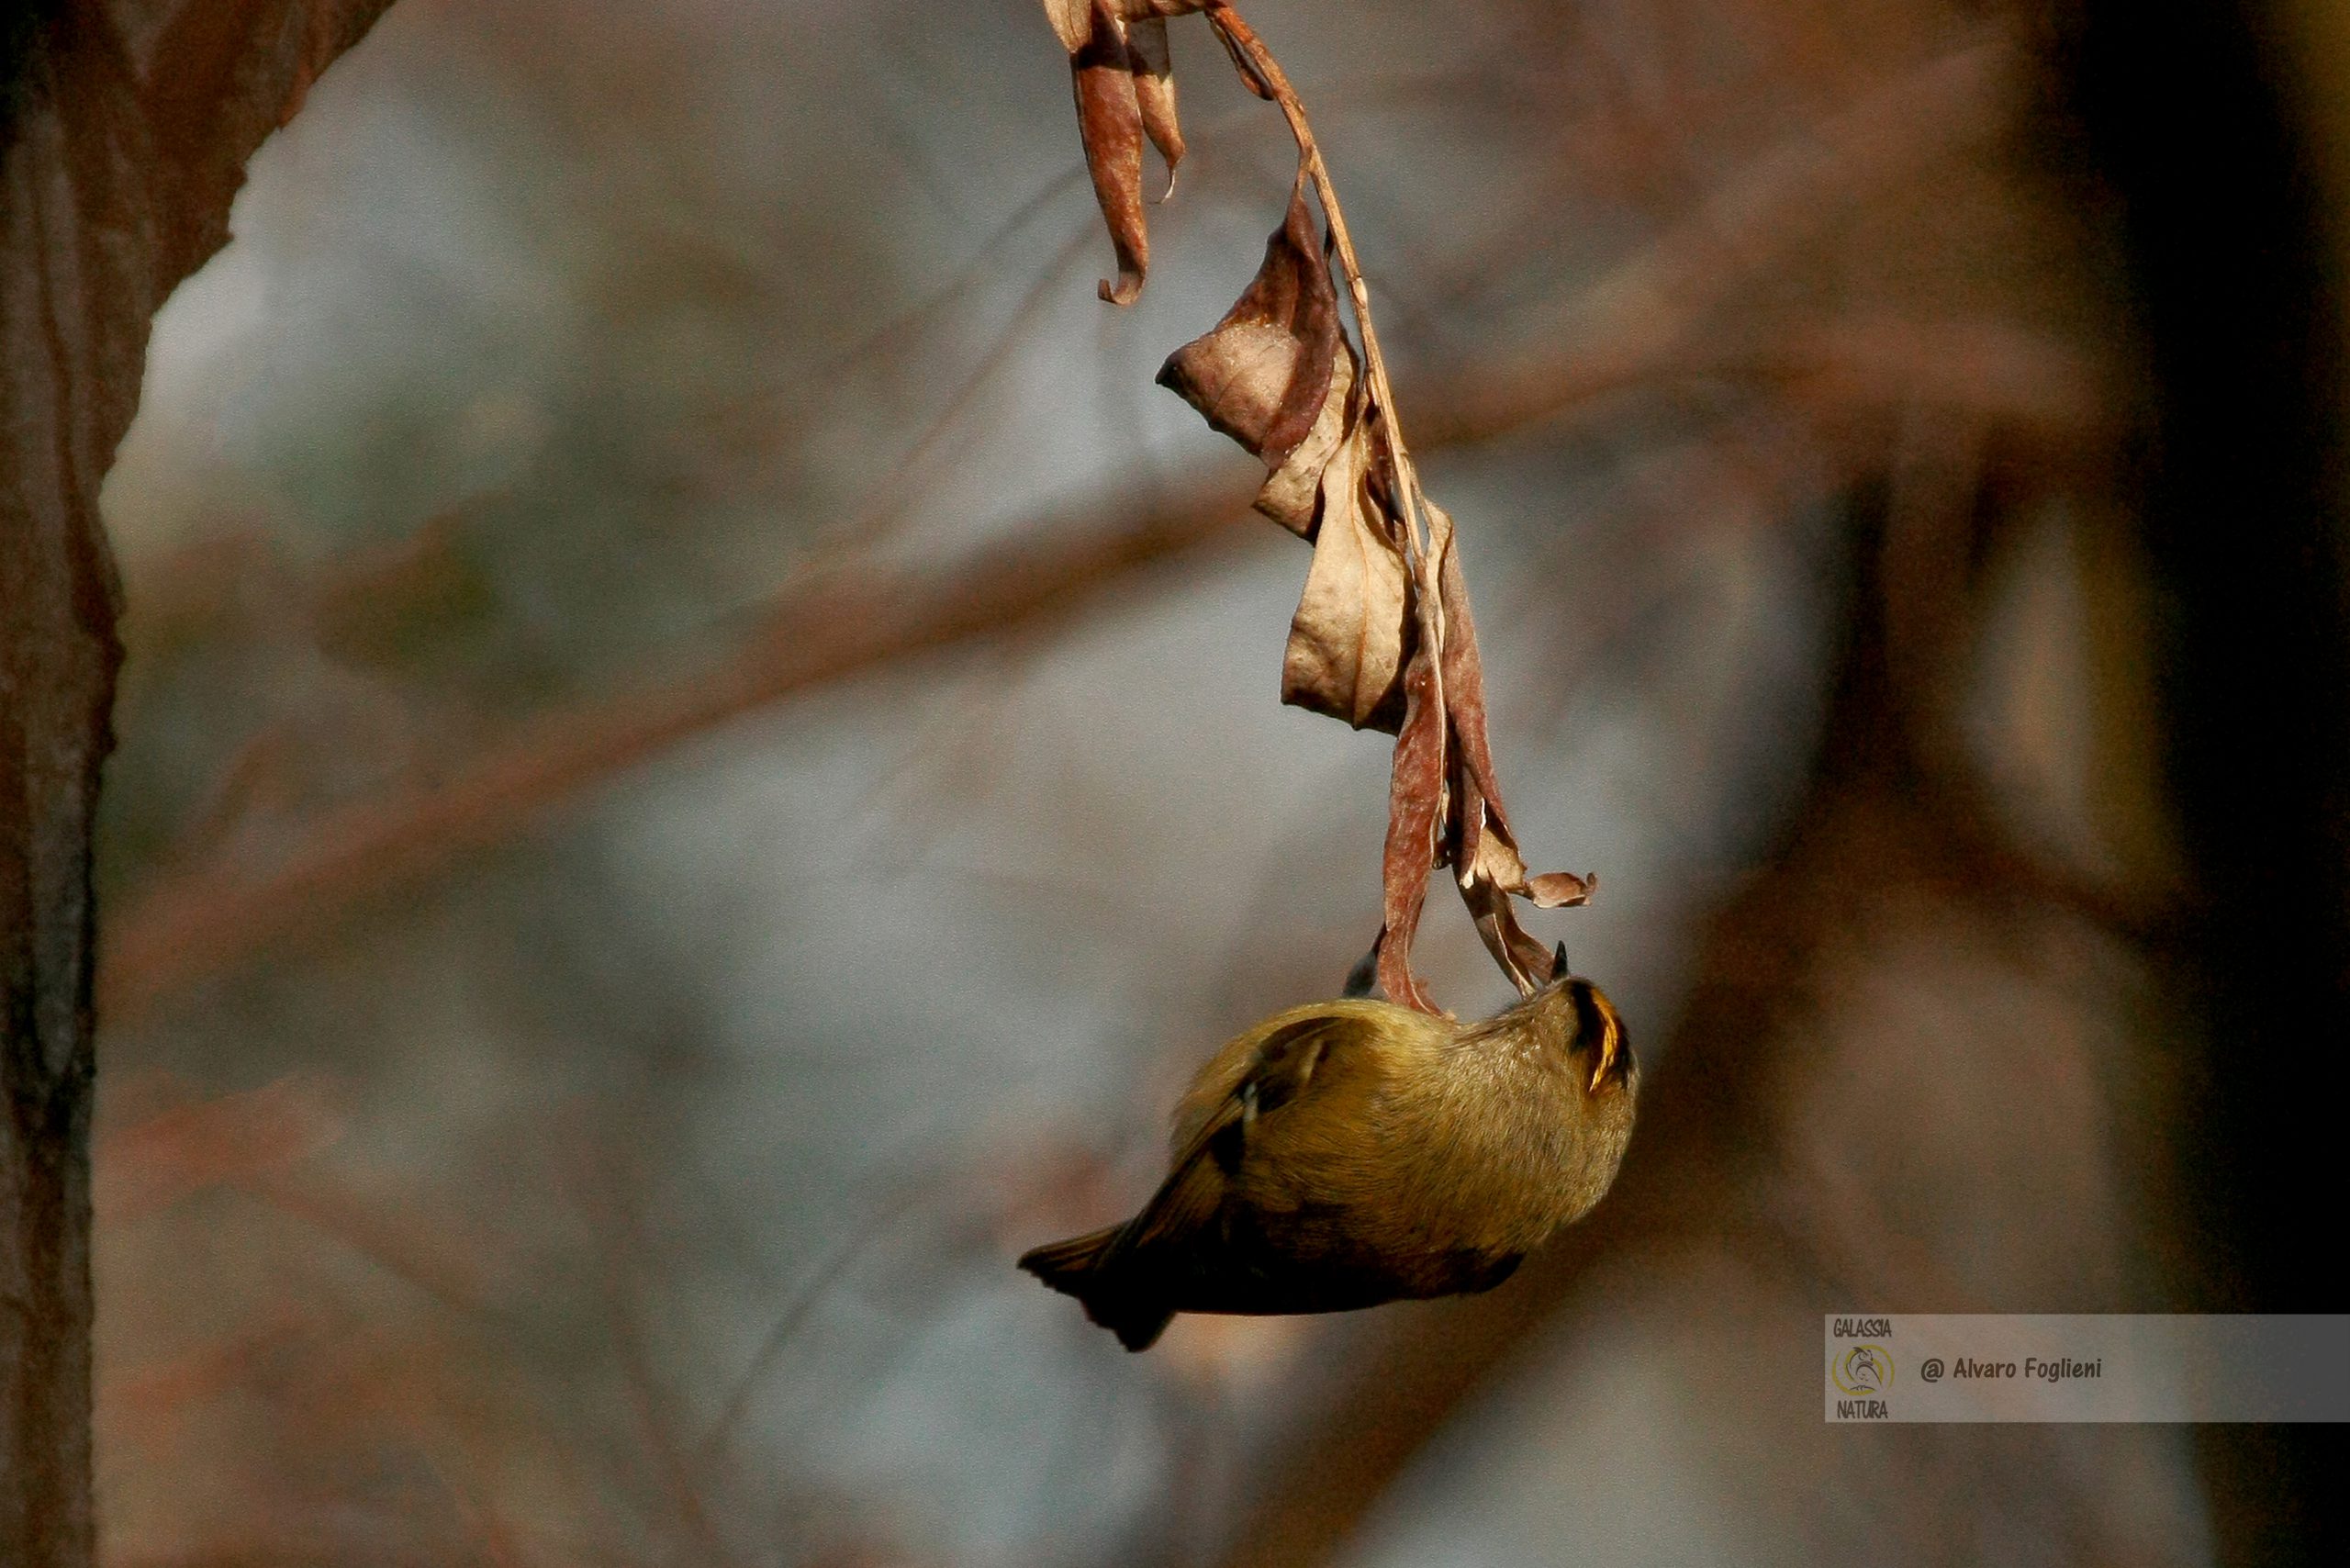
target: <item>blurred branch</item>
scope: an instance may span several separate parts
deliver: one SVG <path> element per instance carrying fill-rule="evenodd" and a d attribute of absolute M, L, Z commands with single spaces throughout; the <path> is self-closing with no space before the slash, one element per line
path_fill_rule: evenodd
<path fill-rule="evenodd" d="M 732 655 L 677 682 L 554 713 L 451 779 L 326 812 L 280 865 L 261 873 L 218 864 L 156 887 L 112 922 L 101 966 L 99 996 L 111 1022 L 134 1022 L 168 993 L 231 969 L 263 948 L 319 932 L 364 900 L 431 875 L 527 827 L 540 813 L 618 772 L 759 709 L 907 659 L 1077 615 L 1142 570 L 1241 537 L 1245 500 L 1216 487 L 1172 500 L 1125 524 L 1052 524 L 940 571 L 899 574 L 852 566 L 784 593 Z M 1993 322 L 1826 321 L 1800 330 L 1780 345 L 1694 358 L 1695 327 L 1736 288 L 1854 202 L 1990 126 L 2009 60 L 2003 47 L 1985 44 L 1941 58 L 1868 97 L 1842 117 L 1762 159 L 1584 295 L 1564 349 L 1506 368 L 1408 388 L 1416 406 L 1436 411 L 1417 444 L 1430 451 L 1506 435 L 1643 382 L 1700 366 L 1780 382 L 1823 413 L 1953 399 L 2056 438 L 2075 436 L 2098 416 L 2097 385 L 2086 358 L 2061 342 Z M 1074 518 L 1130 516 L 1135 509 L 1117 497 L 1076 510 Z"/>
<path fill-rule="evenodd" d="M 1076 226 L 1034 278 L 1002 330 L 948 395 L 922 435 L 892 466 L 858 513 L 827 548 L 821 546 L 817 560 L 826 564 L 867 546 L 878 537 L 894 534 L 908 519 L 922 491 L 917 479 L 940 452 L 950 432 L 1002 373 L 1024 342 L 1024 333 L 1051 304 L 1059 283 L 1091 237 L 1089 223 Z"/>
<path fill-rule="evenodd" d="M 134 1021 L 165 993 L 229 968 L 264 947 L 318 932 L 362 900 L 443 868 L 456 857 L 508 839 L 547 808 L 596 783 L 753 711 L 893 663 L 1083 612 L 1141 570 L 1241 536 L 1245 498 L 1208 490 L 1116 526 L 1050 525 L 943 571 L 845 570 L 785 594 L 729 658 L 672 683 L 556 712 L 528 726 L 517 739 L 446 781 L 326 812 L 285 862 L 256 877 L 233 865 L 216 865 L 141 897 L 112 925 L 100 973 L 101 1003 L 112 1023 Z"/>
<path fill-rule="evenodd" d="M 721 1534 L 711 1506 L 708 1468 L 682 1439 L 673 1416 L 674 1394 L 653 1363 L 643 1288 L 648 1260 L 655 1259 L 623 1175 L 600 1159 L 583 1177 L 579 1197 L 598 1246 L 601 1292 L 610 1336 L 646 1460 L 656 1473 L 677 1531 L 672 1555 L 717 1568 L 740 1568 L 742 1561 Z"/>
<path fill-rule="evenodd" d="M 1994 132 L 2004 116 L 2017 63 L 2009 47 L 1993 41 L 1950 52 L 1881 85 L 1841 115 L 1808 129 L 1729 175 L 1696 208 L 1575 297 L 1555 330 L 1535 334 L 1546 341 L 1580 345 L 1562 363 L 1554 351 L 1536 353 L 1467 376 L 1460 397 L 1424 420 L 1423 442 L 1475 438 L 1635 384 L 1675 364 L 1701 368 L 1719 364 L 1718 352 L 1698 342 L 1699 329 L 1735 290 L 1820 234 L 1833 220 L 1940 157 Z"/>

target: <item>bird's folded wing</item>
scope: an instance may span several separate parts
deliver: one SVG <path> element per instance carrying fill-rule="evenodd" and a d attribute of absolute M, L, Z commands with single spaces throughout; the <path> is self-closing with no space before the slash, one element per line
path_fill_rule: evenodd
<path fill-rule="evenodd" d="M 1187 1238 L 1214 1218 L 1260 1125 L 1308 1098 L 1318 1080 L 1326 1087 L 1340 1075 L 1345 1059 L 1369 1046 L 1371 1029 L 1362 1020 L 1347 1016 L 1316 1015 L 1295 1020 L 1273 1031 L 1259 1047 L 1237 1085 L 1216 1105 L 1175 1154 L 1169 1175 L 1151 1200 L 1126 1227 L 1121 1249 Z"/>

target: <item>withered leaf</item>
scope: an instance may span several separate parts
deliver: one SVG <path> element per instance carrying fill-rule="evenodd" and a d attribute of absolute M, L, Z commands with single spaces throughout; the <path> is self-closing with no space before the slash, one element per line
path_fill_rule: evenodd
<path fill-rule="evenodd" d="M 1559 908 L 1586 903 L 1597 890 L 1598 881 L 1595 874 L 1583 875 L 1562 872 L 1539 874 L 1528 879 L 1524 895 L 1539 908 Z"/>
<path fill-rule="evenodd" d="M 1091 31 L 1093 12 L 1092 0 L 1044 0 L 1044 8 L 1049 24 L 1068 52 L 1073 55 L 1083 47 Z"/>
<path fill-rule="evenodd" d="M 1309 541 L 1315 537 L 1323 473 L 1348 432 L 1348 414 L 1357 375 L 1351 345 L 1341 337 L 1320 413 L 1306 434 L 1268 476 L 1254 503 L 1258 511 Z"/>
<path fill-rule="evenodd" d="M 1371 440 L 1368 427 L 1359 420 L 1324 469 L 1313 559 L 1285 651 L 1281 693 L 1283 702 L 1335 716 L 1358 728 L 1398 729 L 1409 705 L 1404 678 L 1412 609 L 1405 560 L 1370 485 Z"/>
<path fill-rule="evenodd" d="M 1123 29 L 1102 0 L 1093 0 L 1091 30 L 1070 57 L 1081 141 L 1096 196 L 1113 241 L 1120 275 L 1114 285 L 1104 279 L 1098 291 L 1105 301 L 1126 306 L 1140 295 L 1147 267 L 1148 245 L 1141 187 L 1143 129 L 1133 62 Z"/>
<path fill-rule="evenodd" d="M 1552 978 L 1552 951 L 1525 931 L 1511 906 L 1510 893 L 1526 890 L 1527 879 L 1521 857 L 1498 830 L 1489 812 L 1490 803 L 1466 769 L 1459 769 L 1456 751 L 1459 842 L 1454 847 L 1458 885 L 1479 935 L 1499 967 L 1521 992 L 1529 994 Z"/>
<path fill-rule="evenodd" d="M 1410 955 L 1430 872 L 1438 862 L 1440 831 L 1446 812 L 1449 746 L 1445 693 L 1440 665 L 1442 629 L 1435 615 L 1433 587 L 1423 578 L 1412 599 L 1418 641 L 1404 674 L 1405 708 L 1392 761 L 1389 823 L 1382 852 L 1382 924 L 1378 945 L 1377 974 L 1381 987 L 1392 1001 L 1425 1012 L 1438 1012 L 1411 972 Z"/>
<path fill-rule="evenodd" d="M 1462 898 L 1490 954 L 1521 992 L 1529 994 L 1553 977 L 1553 952 L 1522 928 L 1511 902 L 1512 895 L 1526 897 L 1541 908 L 1585 903 L 1596 887 L 1595 879 L 1561 872 L 1528 879 L 1516 849 L 1501 839 L 1474 785 L 1462 778 L 1462 813 L 1472 822 L 1483 816 L 1473 848 L 1463 846 L 1457 878 Z"/>
<path fill-rule="evenodd" d="M 1068 52 L 1076 53 L 1091 35 L 1096 0 L 1042 0 L 1047 20 Z M 1115 21 L 1125 23 L 1160 21 L 1172 17 L 1194 13 L 1204 8 L 1207 0 L 1111 0 L 1103 8 Z"/>
<path fill-rule="evenodd" d="M 1104 300 L 1124 306 L 1139 297 L 1147 269 L 1148 244 L 1142 195 L 1142 143 L 1146 134 L 1167 163 L 1171 195 L 1174 173 L 1184 154 L 1164 18 L 1201 9 L 1204 0 L 1043 0 L 1047 19 L 1070 57 L 1080 127 L 1089 174 L 1116 252 L 1119 274 L 1115 284 L 1104 280 L 1098 290 Z"/>
<path fill-rule="evenodd" d="M 1166 23 L 1162 17 L 1153 16 L 1131 22 L 1126 29 L 1138 108 L 1144 131 L 1163 158 L 1169 174 L 1168 195 L 1172 194 L 1175 173 L 1184 155 L 1185 147 L 1180 125 Z"/>
<path fill-rule="evenodd" d="M 1302 169 L 1281 226 L 1269 238 L 1261 265 L 1243 294 L 1213 330 L 1171 353 L 1160 370 L 1158 382 L 1181 395 L 1217 429 L 1276 469 L 1312 431 L 1325 407 L 1341 341 L 1337 297 L 1306 197 Z"/>
<path fill-rule="evenodd" d="M 1462 896 L 1492 956 L 1521 991 L 1529 992 L 1550 977 L 1552 954 L 1520 926 L 1509 900 L 1522 896 L 1544 908 L 1586 902 L 1594 883 L 1563 871 L 1530 879 L 1502 805 L 1490 748 L 1481 660 L 1454 525 L 1440 507 L 1424 498 L 1442 611 L 1444 685 L 1453 746 L 1450 767 L 1459 808 L 1450 854 Z"/>

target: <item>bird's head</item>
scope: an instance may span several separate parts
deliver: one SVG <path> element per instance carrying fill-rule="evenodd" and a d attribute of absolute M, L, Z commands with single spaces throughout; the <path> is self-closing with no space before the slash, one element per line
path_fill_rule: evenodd
<path fill-rule="evenodd" d="M 1593 982 L 1572 973 L 1562 942 L 1554 952 L 1552 978 L 1526 1005 L 1540 1008 L 1547 1014 L 1545 1033 L 1561 1041 L 1571 1060 L 1580 1067 L 1588 1062 L 1587 1091 L 1597 1095 L 1611 1083 L 1628 1087 L 1638 1068 L 1621 1016 L 1604 992 Z"/>

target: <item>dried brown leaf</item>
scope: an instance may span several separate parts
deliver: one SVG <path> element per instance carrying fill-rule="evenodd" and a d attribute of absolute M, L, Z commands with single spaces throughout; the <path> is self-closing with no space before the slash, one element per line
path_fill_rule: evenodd
<path fill-rule="evenodd" d="M 1461 750 L 1463 766 L 1478 783 L 1497 823 L 1503 819 L 1487 737 L 1481 658 L 1459 550 L 1457 530 L 1447 511 L 1423 496 L 1420 502 L 1427 518 L 1430 554 L 1445 624 L 1444 667 L 1450 717 Z"/>
<path fill-rule="evenodd" d="M 1091 34 L 1093 24 L 1093 0 L 1044 0 L 1044 9 L 1049 24 L 1068 52 L 1074 55 L 1083 47 Z"/>
<path fill-rule="evenodd" d="M 1258 511 L 1309 541 L 1315 537 L 1323 473 L 1348 433 L 1348 412 L 1358 375 L 1351 347 L 1341 337 L 1320 413 L 1307 433 L 1270 473 L 1254 503 Z"/>
<path fill-rule="evenodd" d="M 1438 1011 L 1411 973 L 1410 956 L 1429 875 L 1438 862 L 1439 834 L 1445 815 L 1449 751 L 1445 693 L 1440 661 L 1442 629 L 1424 561 L 1419 591 L 1412 599 L 1418 640 L 1404 676 L 1405 710 L 1393 756 L 1389 824 L 1382 853 L 1382 925 L 1378 946 L 1377 972 L 1380 985 L 1391 1001 L 1425 1012 Z"/>
<path fill-rule="evenodd" d="M 1525 870 L 1517 851 L 1501 836 L 1488 812 L 1489 803 L 1464 769 L 1455 781 L 1459 790 L 1461 843 L 1454 850 L 1458 885 L 1479 935 L 1495 961 L 1521 993 L 1530 994 L 1553 977 L 1553 953 L 1522 927 L 1511 904 L 1511 893 L 1525 889 Z"/>
<path fill-rule="evenodd" d="M 1411 650 L 1411 596 L 1399 528 L 1373 480 L 1374 438 L 1365 394 L 1341 327 L 1337 294 L 1301 167 L 1281 226 L 1269 238 L 1260 266 L 1246 290 L 1214 329 L 1170 354 L 1158 378 L 1271 468 L 1257 502 L 1261 511 L 1315 543 L 1315 554 L 1285 652 L 1281 700 L 1364 727 L 1398 730 L 1404 719 L 1404 669 Z"/>
<path fill-rule="evenodd" d="M 1146 134 L 1167 163 L 1170 196 L 1174 174 L 1184 154 L 1165 18 L 1202 9 L 1204 0 L 1044 0 L 1046 18 L 1070 56 L 1080 134 L 1091 181 L 1115 250 L 1119 271 L 1116 282 L 1102 281 L 1099 292 L 1103 300 L 1124 306 L 1139 297 L 1147 269 L 1148 242 L 1142 195 L 1142 143 Z"/>
<path fill-rule="evenodd" d="M 1542 874 L 1529 878 L 1524 895 L 1538 907 L 1546 909 L 1578 905 L 1587 902 L 1596 890 L 1598 882 L 1595 875 L 1580 875 L 1563 872 Z"/>
<path fill-rule="evenodd" d="M 1410 703 L 1404 678 L 1412 608 L 1405 559 L 1370 485 L 1371 437 L 1360 420 L 1324 470 L 1313 559 L 1284 653 L 1281 700 L 1337 718 L 1357 728 L 1401 730 Z"/>
<path fill-rule="evenodd" d="M 1529 992 L 1551 977 L 1552 953 L 1522 928 L 1510 903 L 1511 895 L 1527 898 L 1544 908 L 1585 902 L 1593 884 L 1563 871 L 1530 879 L 1502 805 L 1489 743 L 1481 658 L 1454 525 L 1443 510 L 1424 498 L 1442 608 L 1444 682 L 1453 745 L 1451 767 L 1459 809 L 1450 855 L 1463 899 L 1495 961 L 1521 991 Z"/>
<path fill-rule="evenodd" d="M 1098 291 L 1105 301 L 1124 306 L 1139 297 L 1147 268 L 1148 244 L 1141 186 L 1143 125 L 1133 60 L 1123 29 L 1101 0 L 1093 0 L 1091 31 L 1070 57 L 1080 135 L 1093 187 L 1114 246 L 1119 275 L 1114 285 L 1104 279 Z"/>
<path fill-rule="evenodd" d="M 1208 0 L 1042 0 L 1049 25 L 1069 53 L 1075 54 L 1091 36 L 1097 8 L 1117 24 L 1130 26 L 1195 13 L 1204 8 Z"/>
<path fill-rule="evenodd" d="M 1172 195 L 1175 173 L 1186 151 L 1180 124 L 1165 18 L 1155 16 L 1131 22 L 1127 28 L 1127 39 L 1139 111 L 1144 130 L 1163 159 L 1169 173 L 1168 195 Z"/>
<path fill-rule="evenodd" d="M 1215 328 L 1173 353 L 1157 379 L 1190 402 L 1214 427 L 1278 470 L 1323 416 L 1341 344 L 1337 300 L 1300 173 L 1281 227 L 1269 238 L 1261 265 L 1249 285 Z"/>

